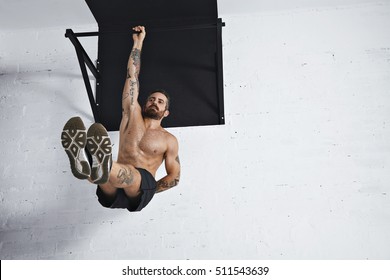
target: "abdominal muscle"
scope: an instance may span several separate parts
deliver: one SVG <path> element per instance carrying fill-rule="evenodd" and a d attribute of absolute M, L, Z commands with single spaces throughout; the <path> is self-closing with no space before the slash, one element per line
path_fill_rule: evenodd
<path fill-rule="evenodd" d="M 147 143 L 151 141 L 156 142 L 147 137 L 143 137 L 137 146 L 137 143 L 132 143 L 132 141 L 126 141 L 126 139 L 122 140 L 119 147 L 117 162 L 123 164 L 130 164 L 137 168 L 143 168 L 149 172 L 155 177 L 158 168 L 159 168 L 163 161 L 165 150 L 164 152 L 160 149 L 150 149 L 151 146 L 156 146 L 156 143 Z"/>
<path fill-rule="evenodd" d="M 123 115 L 120 128 L 120 139 L 117 162 L 123 164 L 129 164 L 137 168 L 142 168 L 147 170 L 154 176 L 164 159 L 164 155 L 167 149 L 167 132 L 162 128 L 150 129 L 146 128 L 141 116 L 136 114 L 139 111 L 134 111 L 134 115 L 131 119 L 127 115 Z"/>

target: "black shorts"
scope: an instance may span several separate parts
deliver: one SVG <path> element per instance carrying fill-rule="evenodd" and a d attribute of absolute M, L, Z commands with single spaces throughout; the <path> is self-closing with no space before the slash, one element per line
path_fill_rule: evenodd
<path fill-rule="evenodd" d="M 140 187 L 141 193 L 138 197 L 134 198 L 129 198 L 125 193 L 123 189 L 118 188 L 117 191 L 116 198 L 112 199 L 106 196 L 98 185 L 96 193 L 97 194 L 99 203 L 104 207 L 109 208 L 121 208 L 126 209 L 131 212 L 140 211 L 150 202 L 154 195 L 156 190 L 156 183 L 155 179 L 147 170 L 140 168 L 135 168 L 140 172 L 141 176 L 141 185 Z"/>

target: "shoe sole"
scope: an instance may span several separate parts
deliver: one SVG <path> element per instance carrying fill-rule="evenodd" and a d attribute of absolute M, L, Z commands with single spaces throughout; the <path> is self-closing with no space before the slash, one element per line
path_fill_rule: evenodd
<path fill-rule="evenodd" d="M 109 176 L 112 163 L 112 147 L 110 139 L 108 134 L 104 126 L 99 123 L 95 123 L 88 129 L 87 136 L 87 142 L 86 146 L 88 151 L 92 157 L 91 180 L 96 184 L 104 184 L 109 180 Z"/>
<path fill-rule="evenodd" d="M 85 179 L 89 178 L 91 173 L 91 169 L 85 153 L 85 149 L 87 140 L 87 136 L 86 129 L 80 117 L 74 117 L 67 121 L 64 127 L 61 135 L 61 139 L 62 145 L 65 151 L 68 156 L 70 162 L 71 170 L 74 176 L 79 179 Z"/>

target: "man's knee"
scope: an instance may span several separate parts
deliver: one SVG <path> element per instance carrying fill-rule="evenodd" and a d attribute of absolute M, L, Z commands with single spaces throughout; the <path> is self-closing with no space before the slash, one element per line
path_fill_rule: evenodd
<path fill-rule="evenodd" d="M 119 169 L 119 170 L 116 177 L 120 184 L 125 185 L 131 186 L 134 182 L 134 170 L 132 170 L 132 168 L 125 166 L 121 166 Z"/>
<path fill-rule="evenodd" d="M 112 198 L 110 199 L 115 199 L 117 191 L 118 190 L 109 183 L 105 183 L 107 184 L 102 184 L 97 186 L 98 189 L 107 197 Z"/>
<path fill-rule="evenodd" d="M 113 167 L 111 170 L 109 181 L 112 187 L 117 188 L 125 188 L 138 189 L 141 181 L 141 176 L 136 168 L 129 164 L 123 164 L 116 162 L 114 162 Z"/>

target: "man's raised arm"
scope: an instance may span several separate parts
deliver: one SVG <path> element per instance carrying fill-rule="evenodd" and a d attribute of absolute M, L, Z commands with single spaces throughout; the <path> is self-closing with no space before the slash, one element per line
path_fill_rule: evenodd
<path fill-rule="evenodd" d="M 131 107 L 135 105 L 139 105 L 138 101 L 139 89 L 139 80 L 138 78 L 140 70 L 141 62 L 141 53 L 143 42 L 146 36 L 145 27 L 141 26 L 137 26 L 132 29 L 138 33 L 133 33 L 133 40 L 134 42 L 132 50 L 129 57 L 127 68 L 127 74 L 125 83 L 123 91 L 122 101 L 122 105 L 123 113 L 129 113 Z"/>

